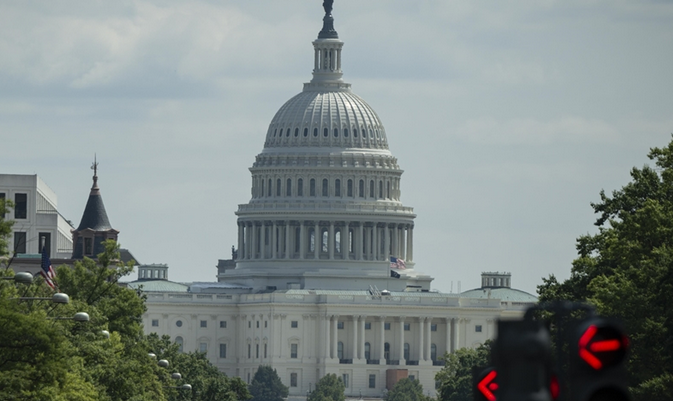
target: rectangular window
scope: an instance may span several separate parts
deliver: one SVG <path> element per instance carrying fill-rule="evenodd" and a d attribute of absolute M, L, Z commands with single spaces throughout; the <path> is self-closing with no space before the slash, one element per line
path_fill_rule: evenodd
<path fill-rule="evenodd" d="M 337 323 L 337 329 L 344 329 L 344 322 L 340 321 L 338 322 Z"/>
<path fill-rule="evenodd" d="M 256 358 L 259 358 L 259 344 L 256 344 Z"/>
<path fill-rule="evenodd" d="M 247 352 L 248 358 L 251 358 L 251 344 L 248 344 L 247 347 Z"/>
<path fill-rule="evenodd" d="M 298 344 L 291 344 L 291 353 L 290 357 L 294 359 L 298 358 L 297 357 L 298 348 Z"/>
<path fill-rule="evenodd" d="M 298 328 L 298 321 L 291 321 L 291 328 Z"/>
<path fill-rule="evenodd" d="M 327 179 L 323 179 L 322 184 L 322 195 L 323 197 L 327 197 L 328 195 L 328 181 Z"/>
<path fill-rule="evenodd" d="M 349 374 L 342 374 L 342 380 L 344 384 L 344 387 L 349 388 Z"/>
<path fill-rule="evenodd" d="M 370 374 L 369 377 L 369 388 L 376 388 L 376 375 L 374 374 Z"/>
<path fill-rule="evenodd" d="M 16 219 L 27 219 L 27 194 L 22 193 L 15 194 L 14 217 Z"/>
<path fill-rule="evenodd" d="M 290 378 L 290 387 L 297 387 L 297 373 L 291 373 Z"/>
<path fill-rule="evenodd" d="M 251 328 L 251 321 L 248 321 L 248 328 Z"/>
<path fill-rule="evenodd" d="M 227 326 L 227 322 L 225 321 L 221 321 L 219 322 L 220 324 L 220 328 L 226 328 Z"/>
<path fill-rule="evenodd" d="M 258 321 L 256 321 L 256 328 L 259 328 L 260 326 L 260 322 Z"/>
<path fill-rule="evenodd" d="M 437 330 L 437 324 L 431 324 L 431 330 L 432 332 L 436 332 Z"/>
<path fill-rule="evenodd" d="M 413 380 L 411 381 L 415 380 L 415 375 L 410 375 L 408 376 L 409 380 Z"/>
<path fill-rule="evenodd" d="M 152 327 L 158 327 L 159 325 L 159 320 L 157 319 L 153 319 L 151 323 Z"/>
<path fill-rule="evenodd" d="M 206 328 L 207 326 L 207 321 L 205 320 L 201 320 L 200 323 L 200 327 L 202 328 Z"/>
<path fill-rule="evenodd" d="M 387 323 L 384 323 L 384 330 L 391 330 L 391 324 L 389 322 L 385 322 Z"/>
<path fill-rule="evenodd" d="M 480 325 L 475 325 L 475 332 L 482 332 L 482 326 Z"/>
<path fill-rule="evenodd" d="M 404 323 L 404 331 L 410 331 L 410 323 Z"/>
<path fill-rule="evenodd" d="M 268 326 L 268 321 L 264 321 L 264 327 L 267 328 Z"/>
<path fill-rule="evenodd" d="M 91 238 L 84 238 L 84 255 L 92 255 L 93 253 L 93 239 Z"/>
<path fill-rule="evenodd" d="M 199 352 L 204 353 L 208 352 L 207 351 L 207 343 L 201 342 L 199 345 Z"/>
<path fill-rule="evenodd" d="M 347 182 L 347 195 L 348 197 L 352 197 L 353 195 L 353 182 L 350 178 Z"/>
<path fill-rule="evenodd" d="M 336 179 L 335 182 L 335 196 L 340 197 L 341 195 L 341 183 L 340 179 Z"/>
<path fill-rule="evenodd" d="M 299 178 L 298 181 L 297 186 L 298 196 L 303 196 L 303 179 Z"/>
<path fill-rule="evenodd" d="M 265 342 L 264 347 L 264 358 L 267 358 L 267 345 Z"/>
<path fill-rule="evenodd" d="M 18 231 L 14 233 L 14 251 L 18 254 L 25 254 L 26 252 L 26 237 L 27 233 L 25 232 L 18 232 Z"/>
<path fill-rule="evenodd" d="M 309 187 L 310 196 L 316 196 L 316 192 L 315 179 L 310 179 L 310 189 Z"/>
<path fill-rule="evenodd" d="M 219 344 L 219 357 L 222 358 L 226 358 L 227 349 L 227 345 L 225 344 Z"/>
<path fill-rule="evenodd" d="M 365 330 L 371 330 L 371 322 L 365 322 Z"/>

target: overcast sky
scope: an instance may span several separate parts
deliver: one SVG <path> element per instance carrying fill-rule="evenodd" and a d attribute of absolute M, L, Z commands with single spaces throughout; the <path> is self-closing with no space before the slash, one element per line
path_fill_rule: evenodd
<path fill-rule="evenodd" d="M 386 129 L 390 148 L 402 168 L 402 202 L 417 212 L 414 251 L 416 268 L 435 277 L 433 288 L 448 292 L 479 287 L 482 271 L 509 271 L 514 287 L 534 293 L 543 276 L 569 277 L 577 236 L 595 231 L 591 202 L 599 201 L 599 190 L 612 191 L 629 182 L 629 169 L 646 164 L 648 148 L 667 145 L 673 131 L 673 2 L 618 0 L 501 1 L 335 0 L 335 26 L 345 44 L 343 54 L 344 79 L 376 110 Z M 177 281 L 214 281 L 218 259 L 228 258 L 237 239 L 236 208 L 250 199 L 250 167 L 263 146 L 266 130 L 275 112 L 311 78 L 314 40 L 322 25 L 321 0 L 249 1 L 42 1 L 3 1 L 0 6 L 0 173 L 37 174 L 57 193 L 60 212 L 78 225 L 91 187 L 91 161 L 97 153 L 101 191 L 112 226 L 121 231 L 118 241 L 143 263 L 168 263 L 170 278 Z"/>

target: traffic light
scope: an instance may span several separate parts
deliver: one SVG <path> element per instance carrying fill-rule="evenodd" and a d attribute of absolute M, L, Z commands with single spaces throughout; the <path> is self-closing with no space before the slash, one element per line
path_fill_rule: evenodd
<path fill-rule="evenodd" d="M 496 401 L 498 392 L 497 373 L 494 367 L 478 368 L 473 368 L 473 387 L 474 401 Z"/>
<path fill-rule="evenodd" d="M 518 321 L 498 321 L 498 336 L 493 349 L 493 359 L 498 378 L 498 401 L 552 401 L 551 388 L 552 388 L 550 335 L 546 327 L 540 322 L 529 319 Z"/>
<path fill-rule="evenodd" d="M 576 401 L 624 401 L 629 400 L 628 391 L 626 384 L 626 369 L 624 365 L 629 344 L 622 328 L 616 321 L 599 317 L 591 317 L 578 323 L 575 329 L 571 331 L 570 345 L 569 382 L 570 399 Z"/>

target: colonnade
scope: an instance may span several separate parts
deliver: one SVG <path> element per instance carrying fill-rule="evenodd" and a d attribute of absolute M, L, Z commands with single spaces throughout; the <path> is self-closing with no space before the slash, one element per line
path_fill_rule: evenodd
<path fill-rule="evenodd" d="M 285 220 L 271 220 L 269 221 L 238 221 L 238 260 L 257 260 L 308 259 L 372 261 L 386 261 L 392 256 L 411 262 L 413 258 L 413 223 L 393 223 L 349 221 L 331 221 L 309 220 L 305 221 Z"/>

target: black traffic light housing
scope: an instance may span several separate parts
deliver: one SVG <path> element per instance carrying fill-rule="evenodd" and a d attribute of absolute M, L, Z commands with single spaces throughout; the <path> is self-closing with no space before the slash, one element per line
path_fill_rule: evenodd
<path fill-rule="evenodd" d="M 549 332 L 542 322 L 528 319 L 517 321 L 498 321 L 498 336 L 493 349 L 493 362 L 498 375 L 498 401 L 551 401 L 552 397 L 550 389 L 552 377 L 552 362 L 550 338 Z"/>
<path fill-rule="evenodd" d="M 473 367 L 472 376 L 473 374 L 473 387 L 474 401 L 496 401 L 499 387 L 497 377 L 497 373 L 494 367 Z"/>
<path fill-rule="evenodd" d="M 569 381 L 568 386 L 571 395 L 565 399 L 576 401 L 626 401 L 630 399 L 626 383 L 627 375 L 625 364 L 629 343 L 628 339 L 621 325 L 615 320 L 595 316 L 591 316 L 579 322 L 570 332 L 569 345 L 570 356 L 568 368 Z"/>

